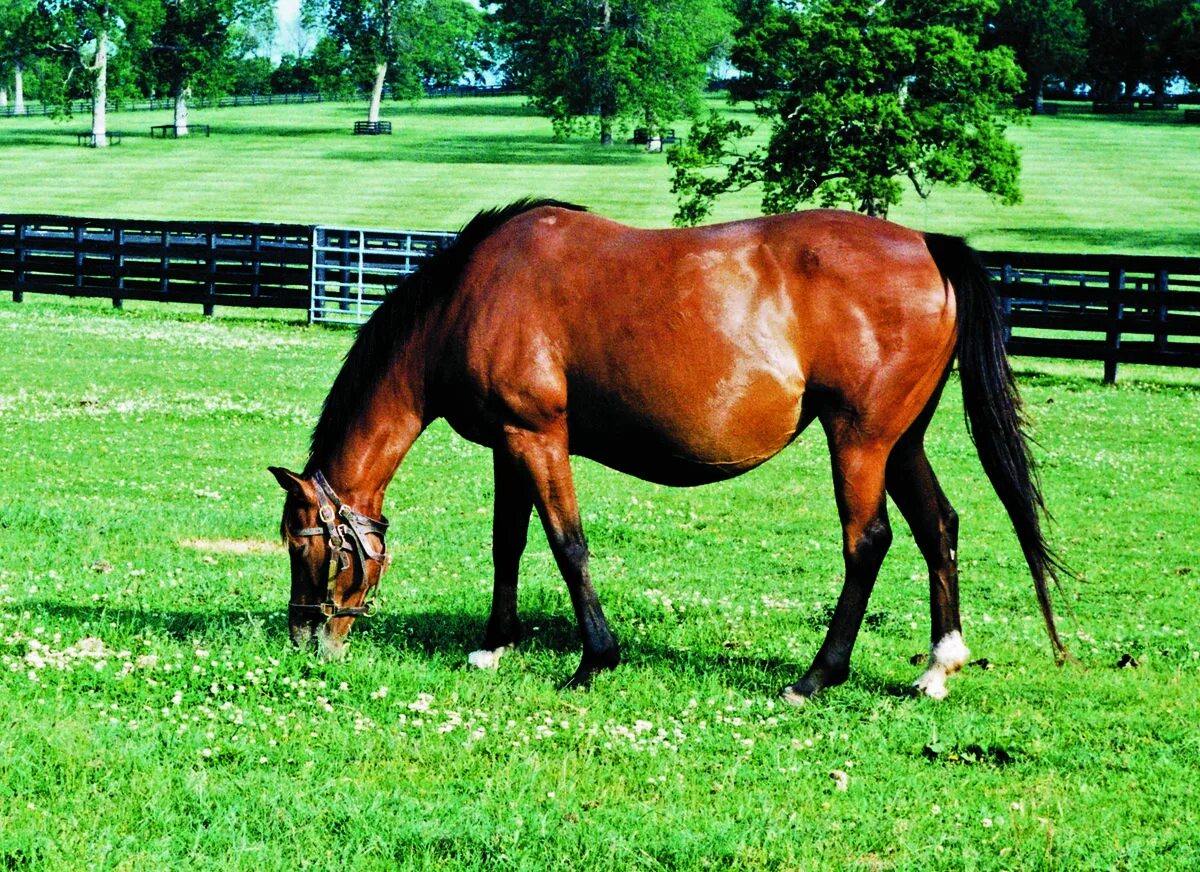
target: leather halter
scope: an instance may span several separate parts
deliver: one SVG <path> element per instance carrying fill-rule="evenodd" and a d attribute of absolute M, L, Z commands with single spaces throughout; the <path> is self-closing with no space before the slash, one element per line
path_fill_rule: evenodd
<path fill-rule="evenodd" d="M 375 611 L 372 601 L 356 607 L 339 607 L 335 601 L 335 582 L 338 575 L 356 561 L 365 584 L 367 577 L 367 561 L 373 561 L 380 564 L 380 577 L 389 563 L 383 542 L 389 523 L 385 517 L 375 519 L 359 513 L 342 502 L 319 469 L 313 476 L 317 494 L 319 526 L 288 531 L 294 537 L 325 536 L 333 553 L 330 557 L 325 600 L 320 603 L 288 603 L 292 609 L 317 610 L 328 620 L 339 617 L 368 617 Z M 377 552 L 366 537 L 371 533 L 378 536 L 382 546 Z"/>

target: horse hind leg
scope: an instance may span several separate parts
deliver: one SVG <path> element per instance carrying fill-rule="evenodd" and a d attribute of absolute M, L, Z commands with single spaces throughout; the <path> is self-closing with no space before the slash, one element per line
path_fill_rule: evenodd
<path fill-rule="evenodd" d="M 527 542 L 528 528 L 533 502 L 521 471 L 499 448 L 493 455 L 495 489 L 492 551 L 494 571 L 493 600 L 482 649 L 468 655 L 468 664 L 479 669 L 497 668 L 504 653 L 519 643 L 522 637 L 522 630 L 517 613 L 517 595 L 519 564 Z"/>
<path fill-rule="evenodd" d="M 963 641 L 959 605 L 957 561 L 958 518 L 940 486 L 925 453 L 920 434 L 902 439 L 888 460 L 886 479 L 887 490 L 908 523 L 929 570 L 931 625 L 930 653 L 926 669 L 914 684 L 919 691 L 936 700 L 947 696 L 946 678 L 962 669 L 970 654 Z"/>
<path fill-rule="evenodd" d="M 885 468 L 891 444 L 878 442 L 860 443 L 849 436 L 853 426 L 832 422 L 826 424 L 833 462 L 835 493 L 843 531 L 843 552 L 845 567 L 845 581 L 824 641 L 810 668 L 799 682 L 783 689 L 781 695 L 788 703 L 800 705 L 820 690 L 844 682 L 848 676 L 851 655 L 878 572 L 892 540 L 885 499 Z"/>

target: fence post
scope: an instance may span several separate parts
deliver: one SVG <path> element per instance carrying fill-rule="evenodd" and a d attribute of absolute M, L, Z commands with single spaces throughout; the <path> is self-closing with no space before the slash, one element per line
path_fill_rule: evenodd
<path fill-rule="evenodd" d="M 78 290 L 82 288 L 83 282 L 84 253 L 82 247 L 84 239 L 84 228 L 82 223 L 76 223 L 73 229 L 74 257 L 74 266 L 73 287 Z M 73 299 L 76 295 L 72 293 L 71 298 Z"/>
<path fill-rule="evenodd" d="M 210 230 L 206 235 L 207 249 L 207 278 L 205 284 L 205 295 L 210 298 L 203 306 L 203 314 L 207 317 L 212 317 L 215 307 L 212 299 L 215 295 L 216 265 L 216 233 Z"/>
<path fill-rule="evenodd" d="M 25 244 L 27 229 L 23 222 L 16 225 L 15 230 L 14 250 L 15 260 L 15 270 L 13 296 L 13 303 L 23 303 L 23 286 L 26 281 L 26 273 L 25 266 L 27 255 Z"/>
<path fill-rule="evenodd" d="M 1106 333 L 1104 361 L 1104 384 L 1112 384 L 1116 383 L 1121 336 L 1121 322 L 1124 312 L 1124 305 L 1119 298 L 1125 287 L 1125 270 L 1116 269 L 1109 273 L 1109 286 L 1108 321 Z"/>
<path fill-rule="evenodd" d="M 1166 325 L 1168 310 L 1168 304 L 1163 300 L 1157 307 L 1155 320 L 1157 327 L 1154 336 L 1154 342 L 1155 350 L 1159 352 L 1165 352 L 1167 348 L 1168 335 Z M 1166 270 L 1159 270 L 1155 278 L 1155 290 L 1165 294 L 1169 289 L 1169 276 Z"/>
<path fill-rule="evenodd" d="M 256 230 L 252 232 L 252 248 L 254 252 L 254 261 L 252 271 L 254 278 L 251 287 L 251 298 L 257 298 L 260 294 L 260 283 L 259 278 L 261 274 L 261 233 Z"/>
<path fill-rule="evenodd" d="M 113 309 L 123 309 L 123 294 L 125 287 L 125 256 L 124 252 L 125 236 L 124 227 L 118 223 L 113 229 L 113 234 L 116 251 L 115 255 L 114 284 L 116 292 L 112 298 Z"/>
<path fill-rule="evenodd" d="M 1003 342 L 1007 348 L 1012 338 L 1012 295 L 1011 287 L 1014 283 L 1014 270 L 1010 264 L 1006 263 L 1002 266 L 1001 275 L 1002 291 L 1000 297 L 1000 305 L 1003 318 Z"/>
<path fill-rule="evenodd" d="M 160 231 L 161 243 L 160 268 L 161 272 L 160 279 L 160 291 L 164 302 L 169 300 L 170 233 L 168 228 L 164 226 Z"/>
<path fill-rule="evenodd" d="M 319 249 L 322 243 L 320 226 L 313 226 L 310 241 L 311 268 L 310 273 L 310 298 L 307 321 L 309 325 L 315 323 L 318 301 L 318 291 L 321 281 L 318 275 L 318 265 Z"/>

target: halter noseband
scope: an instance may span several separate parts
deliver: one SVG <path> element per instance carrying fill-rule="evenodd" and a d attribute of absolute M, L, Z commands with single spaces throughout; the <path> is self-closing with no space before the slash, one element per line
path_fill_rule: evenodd
<path fill-rule="evenodd" d="M 288 603 L 292 609 L 317 610 L 328 620 L 339 617 L 368 617 L 374 612 L 374 605 L 371 601 L 355 607 L 342 607 L 337 605 L 334 598 L 335 580 L 340 573 L 351 565 L 351 560 L 357 560 L 365 585 L 367 577 L 367 561 L 373 561 L 380 564 L 380 576 L 388 566 L 385 544 L 377 552 L 368 540 L 367 534 L 376 533 L 382 545 L 389 524 L 386 518 L 374 519 L 360 513 L 343 503 L 329 484 L 321 471 L 317 470 L 312 477 L 316 487 L 320 526 L 289 530 L 290 535 L 297 537 L 326 536 L 334 553 L 330 557 L 325 600 L 320 603 Z"/>

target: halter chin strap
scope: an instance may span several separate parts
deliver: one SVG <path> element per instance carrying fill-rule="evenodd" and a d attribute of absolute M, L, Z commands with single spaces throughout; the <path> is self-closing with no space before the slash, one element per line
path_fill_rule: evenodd
<path fill-rule="evenodd" d="M 291 609 L 318 610 L 327 620 L 338 617 L 368 617 L 374 612 L 374 605 L 371 601 L 355 607 L 340 607 L 334 599 L 336 577 L 356 560 L 365 584 L 367 577 L 367 562 L 372 561 L 380 564 L 380 577 L 388 564 L 384 537 L 389 525 L 386 518 L 375 519 L 359 513 L 342 502 L 319 469 L 313 476 L 317 493 L 319 526 L 288 531 L 295 537 L 325 536 L 333 553 L 330 557 L 325 600 L 320 603 L 289 603 Z M 367 537 L 371 533 L 378 535 L 382 547 L 377 551 Z"/>

